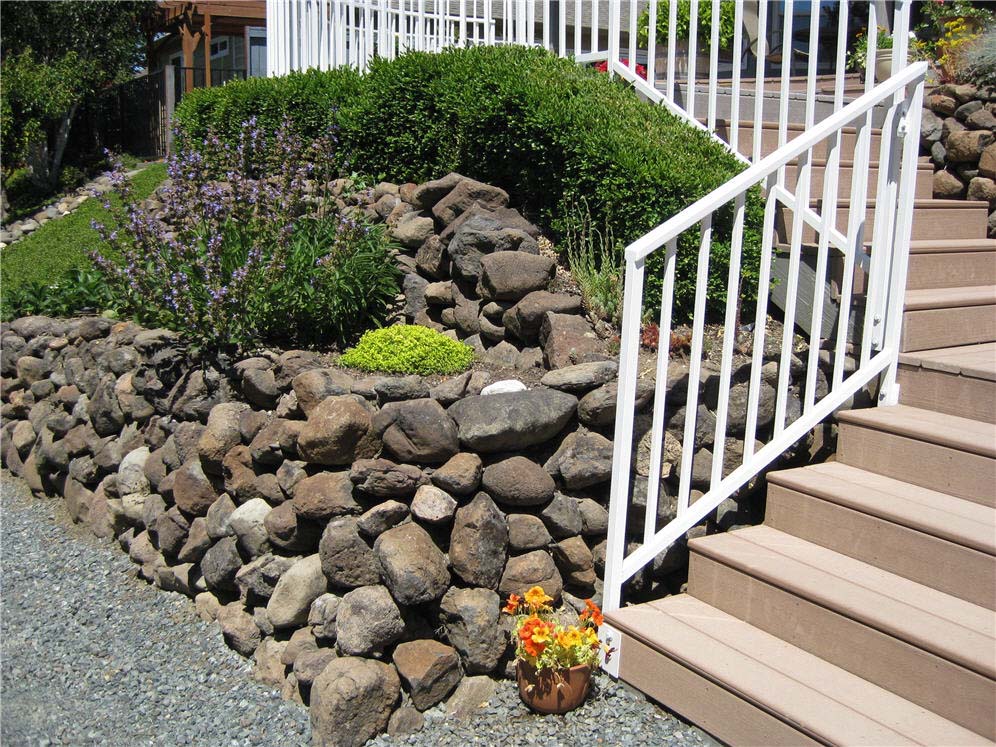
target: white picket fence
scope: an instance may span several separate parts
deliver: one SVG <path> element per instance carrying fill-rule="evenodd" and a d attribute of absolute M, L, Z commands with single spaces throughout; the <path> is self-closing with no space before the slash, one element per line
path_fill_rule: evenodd
<path fill-rule="evenodd" d="M 628 581 L 865 386 L 879 379 L 880 404 L 895 404 L 899 344 L 918 148 L 919 118 L 927 64 L 907 65 L 910 0 L 895 0 L 887 16 L 882 1 L 837 5 L 831 24 L 812 14 L 801 31 L 795 28 L 797 3 L 735 2 L 733 51 L 721 49 L 720 22 L 724 9 L 720 0 L 690 0 L 688 40 L 679 39 L 677 1 L 667 4 L 667 38 L 658 40 L 657 3 L 631 0 L 268 0 L 268 63 L 271 74 L 348 64 L 363 70 L 375 56 L 390 58 L 409 50 L 437 51 L 451 46 L 513 44 L 541 46 L 582 62 L 606 60 L 611 73 L 630 81 L 638 93 L 720 138 L 736 153 L 749 130 L 753 145 L 744 159 L 750 168 L 626 247 L 624 310 L 603 607 L 617 609 Z M 687 392 L 677 406 L 667 399 L 669 355 L 658 356 L 648 472 L 642 510 L 634 511 L 634 413 L 647 261 L 663 252 L 663 293 L 659 301 L 659 337 L 664 353 L 672 330 L 676 258 L 683 235 L 693 234 L 698 253 Z M 709 269 L 718 258 L 713 241 L 717 214 L 733 206 L 724 325 L 711 471 L 706 489 L 693 501 L 692 478 L 697 433 Z M 733 355 L 738 335 L 738 290 L 746 273 L 760 277 L 753 325 L 748 392 L 742 454 L 731 468 L 725 467 Z M 809 341 L 799 408 L 790 412 L 794 328 L 804 312 L 799 309 L 800 270 L 805 253 L 815 255 L 815 277 L 823 279 L 837 267 L 839 315 L 834 329 L 822 329 L 824 282 L 814 282 Z M 663 447 L 668 416 L 682 405 L 685 413 L 674 519 L 659 527 Z M 774 422 L 759 424 L 765 357 L 765 328 L 770 314 L 784 321 L 776 372 Z M 764 213 L 758 266 L 743 266 L 746 201 L 755 186 L 764 194 Z M 857 92 L 848 90 L 844 59 L 857 31 L 869 38 L 866 80 Z M 788 254 L 785 300 L 778 312 L 770 308 L 771 262 L 776 251 Z M 888 27 L 892 76 L 876 85 L 874 73 L 880 26 Z M 839 208 L 841 162 L 851 163 L 850 210 L 845 221 Z M 778 148 L 764 157 L 762 123 L 775 111 Z M 820 346 L 832 355 L 833 369 L 819 398 L 817 382 Z M 698 38 L 699 4 L 709 6 L 710 38 Z M 873 229 L 866 231 L 868 198 L 874 198 Z M 788 124 L 793 116 L 805 127 L 792 139 Z M 869 186 L 870 163 L 878 163 L 878 178 Z M 645 39 L 638 26 L 644 13 L 649 21 Z M 816 167 L 823 170 L 822 184 L 812 181 Z M 852 367 L 844 366 L 849 353 L 857 357 Z M 874 148 L 873 125 L 882 131 Z M 746 58 L 756 72 L 748 78 Z"/>

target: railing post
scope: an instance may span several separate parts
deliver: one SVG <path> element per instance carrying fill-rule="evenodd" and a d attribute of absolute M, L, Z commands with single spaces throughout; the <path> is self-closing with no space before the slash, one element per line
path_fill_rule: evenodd
<path fill-rule="evenodd" d="M 608 43 L 609 59 L 610 62 L 618 62 L 620 59 L 620 18 L 621 2 L 609 2 L 609 27 L 608 31 L 609 35 Z M 610 75 L 611 73 L 611 64 L 610 66 Z"/>

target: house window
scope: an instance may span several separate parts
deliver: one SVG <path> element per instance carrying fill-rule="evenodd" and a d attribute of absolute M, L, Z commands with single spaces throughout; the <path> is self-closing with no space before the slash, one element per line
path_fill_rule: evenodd
<path fill-rule="evenodd" d="M 220 39 L 220 40 L 212 42 L 210 46 L 211 52 L 211 59 L 215 59 L 226 56 L 228 55 L 229 47 L 229 43 L 228 39 Z"/>

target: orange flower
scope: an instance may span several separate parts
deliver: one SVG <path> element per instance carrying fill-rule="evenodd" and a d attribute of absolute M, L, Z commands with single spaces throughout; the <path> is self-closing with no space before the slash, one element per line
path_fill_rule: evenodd
<path fill-rule="evenodd" d="M 506 613 L 512 615 L 516 614 L 522 598 L 513 593 L 509 596 L 507 604 L 502 610 Z"/>
<path fill-rule="evenodd" d="M 554 600 L 539 586 L 534 586 L 525 593 L 525 599 L 528 605 L 534 610 L 542 607 Z"/>
<path fill-rule="evenodd" d="M 549 624 L 544 621 L 534 614 L 525 620 L 519 630 L 518 635 L 526 652 L 531 656 L 536 657 L 540 655 L 549 643 L 551 630 Z"/>
<path fill-rule="evenodd" d="M 590 599 L 585 600 L 586 609 L 579 616 L 582 621 L 590 619 L 596 628 L 601 626 L 604 621 L 603 614 L 598 606 Z"/>

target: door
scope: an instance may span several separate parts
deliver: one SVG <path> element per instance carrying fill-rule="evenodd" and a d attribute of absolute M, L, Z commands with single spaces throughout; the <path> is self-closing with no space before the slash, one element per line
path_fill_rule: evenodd
<path fill-rule="evenodd" d="M 266 74 L 266 32 L 265 28 L 248 28 L 247 73 L 249 77 L 264 77 Z"/>

